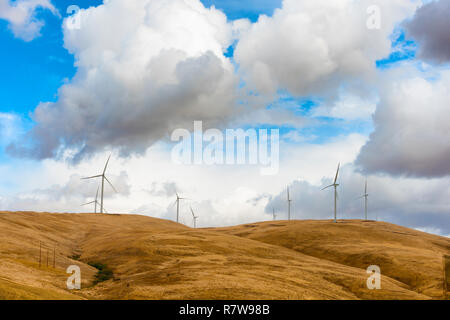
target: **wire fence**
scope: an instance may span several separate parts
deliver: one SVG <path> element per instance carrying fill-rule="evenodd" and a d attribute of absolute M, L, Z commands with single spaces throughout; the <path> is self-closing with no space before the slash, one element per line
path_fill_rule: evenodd
<path fill-rule="evenodd" d="M 48 268 L 51 266 L 56 269 L 57 250 L 56 249 L 58 245 L 58 243 L 54 243 L 53 245 L 49 245 L 41 241 L 39 241 L 39 268 L 43 267 L 44 266 Z"/>

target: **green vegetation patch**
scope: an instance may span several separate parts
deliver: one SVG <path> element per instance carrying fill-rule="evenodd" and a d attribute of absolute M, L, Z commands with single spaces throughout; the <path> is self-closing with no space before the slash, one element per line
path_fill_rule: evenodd
<path fill-rule="evenodd" d="M 110 279 L 113 279 L 114 277 L 112 270 L 108 268 L 109 267 L 105 264 L 96 262 L 88 262 L 88 266 L 89 265 L 99 270 L 95 276 L 94 285 L 98 284 L 98 283 L 106 281 Z"/>
<path fill-rule="evenodd" d="M 74 255 L 69 257 L 70 259 L 75 260 L 80 260 L 81 255 L 77 254 Z"/>

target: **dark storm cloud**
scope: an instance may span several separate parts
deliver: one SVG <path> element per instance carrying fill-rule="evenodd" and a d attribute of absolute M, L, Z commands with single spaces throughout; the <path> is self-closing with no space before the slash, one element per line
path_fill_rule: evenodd
<path fill-rule="evenodd" d="M 446 0 L 440 0 L 438 1 L 434 1 L 424 5 L 417 10 L 415 15 L 412 20 L 405 23 L 407 34 L 418 42 L 420 46 L 419 56 L 424 60 L 436 63 L 444 63 L 450 61 L 450 1 Z"/>

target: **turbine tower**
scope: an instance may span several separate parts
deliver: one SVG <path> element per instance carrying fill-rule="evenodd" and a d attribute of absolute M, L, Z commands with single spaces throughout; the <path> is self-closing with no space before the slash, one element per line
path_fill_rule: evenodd
<path fill-rule="evenodd" d="M 194 229 L 195 227 L 196 229 L 196 222 L 198 218 L 198 216 L 195 216 L 194 212 L 191 206 L 190 208 L 193 218 Z"/>
<path fill-rule="evenodd" d="M 187 200 L 187 198 L 184 198 L 180 197 L 178 193 L 176 191 L 176 196 L 177 198 L 175 202 L 177 205 L 177 217 L 176 222 L 179 223 L 179 212 L 180 204 L 180 200 Z"/>
<path fill-rule="evenodd" d="M 360 199 L 365 198 L 365 220 L 368 220 L 368 196 L 369 196 L 367 192 L 367 179 L 365 183 L 365 188 L 364 195 L 359 198 Z"/>
<path fill-rule="evenodd" d="M 330 185 L 322 189 L 323 190 L 328 189 L 326 188 L 334 187 L 334 222 L 337 223 L 337 197 L 338 199 L 337 186 L 338 188 L 339 184 L 337 184 L 337 181 L 340 167 L 340 163 L 339 162 L 335 178 L 333 184 Z"/>
<path fill-rule="evenodd" d="M 273 209 L 273 219 L 275 222 L 276 219 L 276 215 L 274 207 Z"/>
<path fill-rule="evenodd" d="M 113 190 L 117 193 L 116 189 L 114 187 L 111 182 L 110 182 L 106 176 L 106 172 L 107 168 L 111 155 L 110 155 L 106 163 L 102 174 L 101 174 L 94 176 L 83 178 L 81 179 L 84 180 L 98 178 L 102 178 L 101 183 L 101 194 L 100 209 L 100 213 L 103 214 L 104 212 L 104 184 L 105 180 L 109 183 Z"/>
<path fill-rule="evenodd" d="M 292 219 L 291 218 L 291 205 L 292 199 L 290 197 L 289 187 L 287 187 L 287 193 L 288 209 L 288 220 Z"/>
<path fill-rule="evenodd" d="M 99 204 L 98 199 L 99 188 L 98 186 L 95 198 L 95 200 L 84 204 L 80 206 L 87 206 L 85 205 L 95 204 L 95 209 L 94 213 L 97 213 L 97 205 Z"/>

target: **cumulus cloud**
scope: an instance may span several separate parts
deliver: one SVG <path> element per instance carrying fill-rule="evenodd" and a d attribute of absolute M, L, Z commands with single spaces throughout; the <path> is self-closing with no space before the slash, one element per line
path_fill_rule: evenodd
<path fill-rule="evenodd" d="M 436 1 L 432 1 L 424 5 L 417 10 L 413 18 L 404 24 L 408 35 L 420 43 L 419 57 L 427 61 L 435 63 L 441 63 L 450 62 L 450 18 L 450 2 L 447 0 L 440 0 Z"/>
<path fill-rule="evenodd" d="M 295 0 L 284 0 L 281 9 L 276 9 L 272 17 L 260 16 L 258 21 L 251 26 L 247 32 L 243 32 L 235 51 L 235 57 L 248 83 L 261 93 L 273 96 L 279 88 L 297 96 L 320 94 L 333 95 L 342 86 L 353 87 L 353 90 L 365 90 L 375 72 L 375 61 L 388 55 L 391 47 L 389 36 L 398 22 L 414 12 L 417 1 L 402 0 L 388 1 L 382 0 L 358 1 L 346 0 L 342 1 L 312 0 L 299 1 Z M 377 4 L 381 13 L 381 29 L 372 31 L 366 27 L 369 16 L 366 9 Z M 366 82 L 363 86 L 360 81 Z"/>
<path fill-rule="evenodd" d="M 37 13 L 39 9 L 50 11 L 53 14 L 59 16 L 59 12 L 53 5 L 50 0 L 18 0 L 14 1 L 6 0 L 0 0 L 0 18 L 9 22 L 9 27 L 15 36 L 26 41 L 30 41 L 40 36 L 40 30 L 45 24 L 45 22 L 37 17 Z"/>
<path fill-rule="evenodd" d="M 419 75 L 406 79 L 393 79 L 382 91 L 379 104 L 373 118 L 375 129 L 366 145 L 362 149 L 356 162 L 365 172 L 372 173 L 380 172 L 395 175 L 401 175 L 421 177 L 437 177 L 450 175 L 450 146 L 448 116 L 450 112 L 450 71 L 446 70 L 441 72 L 437 79 L 428 79 Z"/>
<path fill-rule="evenodd" d="M 118 149 L 125 156 L 135 153 L 142 153 L 154 142 L 169 135 L 176 128 L 191 128 L 194 120 L 203 120 L 205 125 L 218 126 L 235 114 L 237 109 L 238 80 L 231 62 L 223 54 L 233 40 L 234 26 L 228 23 L 225 15 L 214 8 L 207 9 L 197 0 L 173 0 L 139 1 L 111 0 L 102 5 L 79 11 L 75 16 L 81 28 L 75 28 L 65 20 L 64 27 L 65 46 L 76 58 L 77 73 L 71 82 L 59 88 L 59 101 L 52 103 L 41 103 L 32 115 L 35 124 L 28 137 L 33 142 L 27 148 L 17 145 L 11 145 L 9 151 L 16 154 L 42 158 L 57 157 L 64 148 L 77 150 L 77 159 L 110 148 Z"/>

